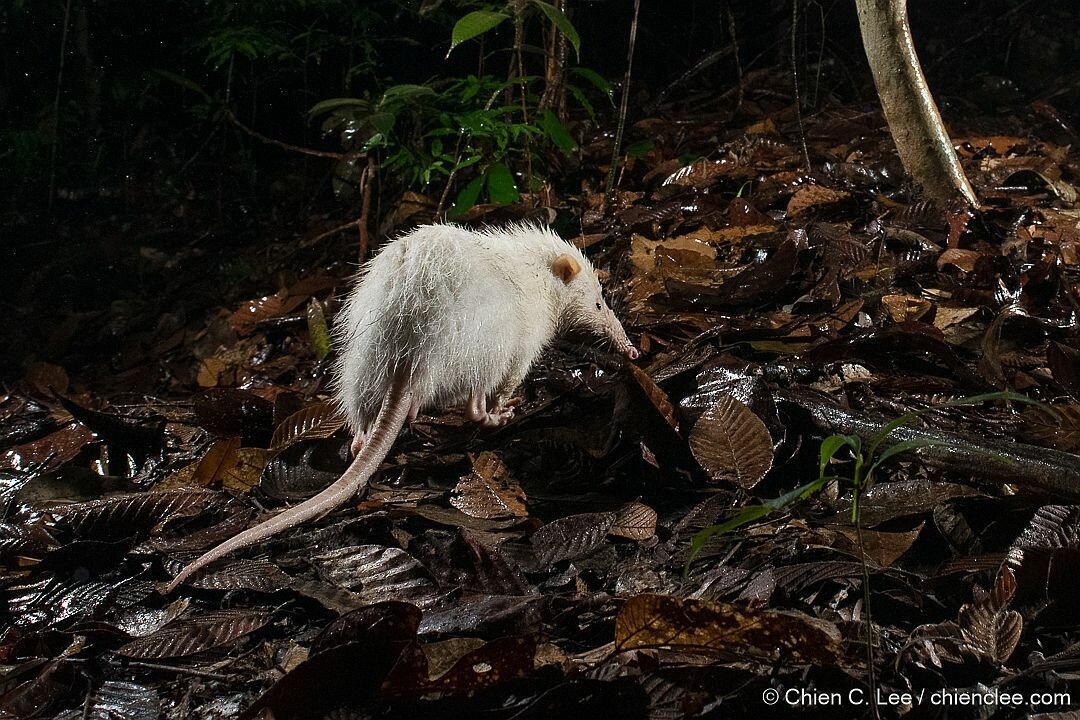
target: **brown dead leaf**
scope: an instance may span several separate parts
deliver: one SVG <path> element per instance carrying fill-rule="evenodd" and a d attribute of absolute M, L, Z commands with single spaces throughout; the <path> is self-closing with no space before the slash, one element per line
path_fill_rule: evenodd
<path fill-rule="evenodd" d="M 1080 454 L 1080 404 L 1062 404 L 1052 406 L 1057 416 L 1038 408 L 1027 409 L 1023 414 L 1025 432 L 1035 443 L 1067 452 Z"/>
<path fill-rule="evenodd" d="M 866 529 L 861 530 L 862 537 L 860 542 L 859 531 L 848 525 L 827 526 L 827 529 L 839 534 L 848 542 L 847 548 L 858 555 L 860 546 L 867 559 L 880 567 L 889 567 L 910 548 L 920 534 L 925 524 L 921 522 L 916 528 L 905 532 L 888 532 Z"/>
<path fill-rule="evenodd" d="M 345 420 L 336 410 L 333 404 L 326 402 L 321 402 L 306 407 L 288 416 L 275 428 L 270 444 L 271 449 L 281 450 L 301 441 L 313 439 L 323 439 L 331 436 L 345 425 Z"/>
<path fill-rule="evenodd" d="M 794 217 L 815 208 L 837 203 L 851 197 L 850 193 L 842 190 L 837 190 L 817 185 L 807 185 L 796 191 L 789 201 L 786 210 L 788 216 Z"/>
<path fill-rule="evenodd" d="M 498 519 L 526 517 L 528 513 L 525 504 L 525 494 L 521 487 L 510 475 L 504 463 L 495 453 L 486 451 L 475 456 L 471 455 L 472 471 L 461 478 L 453 490 L 450 500 L 451 505 L 467 515 L 484 519 Z"/>
<path fill-rule="evenodd" d="M 929 312 L 933 306 L 929 300 L 904 294 L 893 294 L 882 297 L 882 303 L 891 320 L 898 323 L 919 320 Z"/>
<path fill-rule="evenodd" d="M 615 647 L 622 651 L 640 648 L 672 648 L 684 651 L 712 654 L 755 657 L 770 662 L 805 664 L 837 665 L 842 657 L 840 632 L 833 624 L 813 617 L 796 613 L 764 610 L 749 610 L 730 604 L 647 594 L 633 597 L 622 606 L 615 622 Z"/>
<path fill-rule="evenodd" d="M 218 386 L 221 376 L 228 368 L 227 363 L 215 357 L 208 357 L 200 361 L 196 380 L 199 386 L 203 388 L 210 388 Z"/>
<path fill-rule="evenodd" d="M 65 464 L 76 457 L 86 445 L 95 439 L 94 433 L 88 428 L 80 423 L 73 423 L 40 439 L 7 449 L 0 456 L 0 470 L 27 470 L 45 462 L 44 470 L 53 470 Z"/>
<path fill-rule="evenodd" d="M 67 393 L 69 386 L 69 376 L 63 367 L 49 363 L 39 361 L 30 364 L 26 371 L 24 378 L 26 385 L 33 389 L 39 394 L 46 397 L 51 397 L 54 393 L 63 395 Z"/>
<path fill-rule="evenodd" d="M 690 433 L 689 444 L 695 457 L 714 482 L 732 482 L 745 489 L 752 489 L 772 467 L 773 455 L 771 435 L 765 425 L 747 406 L 730 396 L 724 396 L 701 416 Z"/>
<path fill-rule="evenodd" d="M 955 267 L 966 273 L 970 273 L 974 270 L 976 262 L 982 257 L 982 254 L 975 251 L 956 248 L 950 248 L 942 252 L 937 261 L 937 268 L 939 271 L 950 265 Z"/>
<path fill-rule="evenodd" d="M 266 296 L 246 302 L 229 317 L 229 323 L 236 332 L 241 335 L 249 334 L 259 323 L 286 315 L 301 305 L 307 299 L 306 295 L 291 296 L 288 290 L 281 290 L 273 295 Z"/>
<path fill-rule="evenodd" d="M 216 441 L 206 453 L 195 468 L 190 481 L 205 487 L 220 483 L 223 488 L 234 491 L 247 492 L 257 484 L 271 455 L 270 451 L 259 448 L 240 448 L 240 438 L 233 437 Z"/>
<path fill-rule="evenodd" d="M 610 535 L 640 541 L 647 540 L 655 535 L 658 513 L 650 507 L 640 502 L 633 502 L 621 508 L 618 512 L 614 523 L 608 531 Z"/>
<path fill-rule="evenodd" d="M 708 187 L 717 179 L 730 172 L 734 168 L 734 163 L 731 159 L 711 160 L 701 158 L 677 170 L 664 179 L 662 185 L 668 185 L 675 184 L 699 188 Z"/>
<path fill-rule="evenodd" d="M 957 623 L 964 638 L 971 646 L 995 663 L 1004 663 L 1012 654 L 1019 642 L 1023 628 L 1023 619 L 1019 612 L 1007 609 L 1017 590 L 1015 576 L 1010 568 L 1003 564 L 991 590 L 987 592 L 976 586 L 974 602 L 960 607 Z"/>
<path fill-rule="evenodd" d="M 140 658 L 165 658 L 190 656 L 217 647 L 228 644 L 263 627 L 272 618 L 270 613 L 245 610 L 222 610 L 203 614 L 196 617 L 174 621 L 150 635 L 138 638 L 124 645 L 115 651 L 118 655 Z"/>
<path fill-rule="evenodd" d="M 977 308 L 954 308 L 938 306 L 936 310 L 933 322 L 934 326 L 941 330 L 964 321 L 976 314 L 980 310 Z"/>

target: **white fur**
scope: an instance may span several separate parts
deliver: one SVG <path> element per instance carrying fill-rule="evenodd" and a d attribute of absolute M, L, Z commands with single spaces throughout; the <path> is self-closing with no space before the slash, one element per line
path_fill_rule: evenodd
<path fill-rule="evenodd" d="M 495 400 L 510 393 L 523 379 L 546 345 L 565 327 L 579 324 L 612 341 L 621 351 L 634 352 L 624 331 L 602 298 L 595 271 L 579 250 L 548 229 L 525 224 L 476 232 L 452 225 L 431 225 L 418 228 L 386 245 L 364 268 L 347 299 L 334 329 L 337 354 L 335 394 L 354 434 L 366 432 L 396 373 L 403 370 L 415 397 L 414 409 L 454 406 L 477 395 Z M 552 263 L 564 252 L 574 258 L 583 270 L 567 285 L 552 273 Z"/>

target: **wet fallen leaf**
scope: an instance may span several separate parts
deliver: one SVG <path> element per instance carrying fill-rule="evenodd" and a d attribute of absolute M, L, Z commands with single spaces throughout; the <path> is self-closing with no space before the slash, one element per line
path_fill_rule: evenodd
<path fill-rule="evenodd" d="M 770 469 L 773 461 L 772 440 L 769 431 L 758 417 L 746 406 L 730 396 L 725 396 L 702 414 L 690 433 L 689 442 L 694 456 L 709 475 L 713 482 L 732 482 L 745 489 L 752 489 Z"/>
<path fill-rule="evenodd" d="M 615 620 L 615 646 L 622 651 L 640 648 L 670 648 L 687 651 L 739 657 L 745 655 L 769 662 L 808 664 L 837 665 L 842 657 L 840 632 L 831 623 L 798 613 L 761 610 L 749 610 L 728 604 L 655 595 L 639 595 L 625 602 Z"/>
<path fill-rule="evenodd" d="M 473 468 L 471 472 L 460 479 L 454 489 L 449 503 L 467 515 L 487 519 L 496 519 L 527 516 L 524 491 L 513 479 L 502 460 L 493 452 L 484 452 L 477 456 L 470 456 Z"/>

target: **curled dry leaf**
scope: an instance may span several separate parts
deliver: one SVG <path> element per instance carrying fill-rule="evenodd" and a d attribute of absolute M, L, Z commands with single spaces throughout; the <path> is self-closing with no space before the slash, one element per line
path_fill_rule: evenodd
<path fill-rule="evenodd" d="M 689 438 L 690 447 L 696 459 L 714 482 L 732 482 L 745 489 L 753 488 L 772 467 L 773 453 L 771 436 L 766 426 L 749 408 L 730 396 L 725 396 L 703 414 L 694 426 Z"/>
<path fill-rule="evenodd" d="M 608 531 L 610 535 L 640 541 L 647 540 L 655 535 L 657 520 L 657 512 L 649 506 L 639 502 L 633 502 L 620 509 L 616 515 L 614 523 Z"/>
<path fill-rule="evenodd" d="M 958 615 L 958 625 L 965 640 L 981 654 L 996 663 L 1004 663 L 1012 654 L 1019 642 L 1023 628 L 1023 619 L 1019 612 L 1007 609 L 1017 590 L 1016 580 L 1012 570 L 1006 565 L 1002 565 L 992 588 L 988 593 L 976 587 L 974 603 L 962 606 Z"/>
<path fill-rule="evenodd" d="M 205 487 L 220 484 L 222 488 L 236 492 L 246 493 L 258 484 L 262 474 L 271 455 L 270 451 L 259 448 L 240 448 L 240 438 L 228 438 L 214 443 L 197 465 L 191 478 L 194 483 Z"/>
<path fill-rule="evenodd" d="M 511 477 L 504 463 L 495 453 L 485 451 L 477 456 L 470 456 L 472 471 L 459 480 L 450 499 L 450 504 L 465 514 L 482 519 L 501 519 L 513 517 L 526 517 L 525 494 L 519 484 Z"/>
<path fill-rule="evenodd" d="M 229 317 L 229 323 L 238 334 L 243 335 L 250 334 L 259 323 L 286 315 L 298 307 L 307 298 L 303 295 L 290 295 L 286 289 L 272 295 L 266 296 L 246 302 Z"/>
<path fill-rule="evenodd" d="M 670 647 L 681 650 L 737 656 L 749 656 L 771 662 L 803 664 L 836 665 L 842 659 L 840 631 L 831 623 L 800 613 L 760 610 L 749 610 L 730 604 L 647 594 L 633 597 L 623 605 L 615 620 L 615 646 L 622 651 L 640 648 Z"/>
<path fill-rule="evenodd" d="M 891 320 L 898 323 L 919 320 L 931 310 L 933 306 L 931 302 L 925 299 L 903 294 L 893 294 L 882 297 L 882 303 Z"/>
<path fill-rule="evenodd" d="M 329 437 L 343 427 L 345 422 L 331 403 L 321 402 L 306 407 L 288 416 L 275 428 L 270 444 L 271 449 L 280 450 L 302 441 L 312 439 L 321 439 Z"/>
<path fill-rule="evenodd" d="M 626 373 L 635 381 L 635 386 L 640 389 L 649 403 L 656 411 L 670 429 L 674 431 L 679 430 L 673 406 L 667 395 L 652 379 L 649 375 L 635 365 L 625 364 Z"/>

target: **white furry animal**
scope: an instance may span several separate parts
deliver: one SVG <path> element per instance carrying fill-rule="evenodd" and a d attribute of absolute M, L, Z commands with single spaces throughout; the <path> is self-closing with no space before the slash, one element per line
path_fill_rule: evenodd
<path fill-rule="evenodd" d="M 607 340 L 633 360 L 639 355 L 603 298 L 595 271 L 579 250 L 546 228 L 524 225 L 476 232 L 448 224 L 419 227 L 389 244 L 365 267 L 346 302 L 335 332 L 337 354 L 335 395 L 352 431 L 355 459 L 341 477 L 321 493 L 224 542 L 185 567 L 169 585 L 170 592 L 193 573 L 218 558 L 335 509 L 352 498 L 383 462 L 404 423 L 426 407 L 466 404 L 470 419 L 493 428 L 511 419 L 514 410 L 506 401 L 550 342 L 562 331 L 577 326 Z"/>

